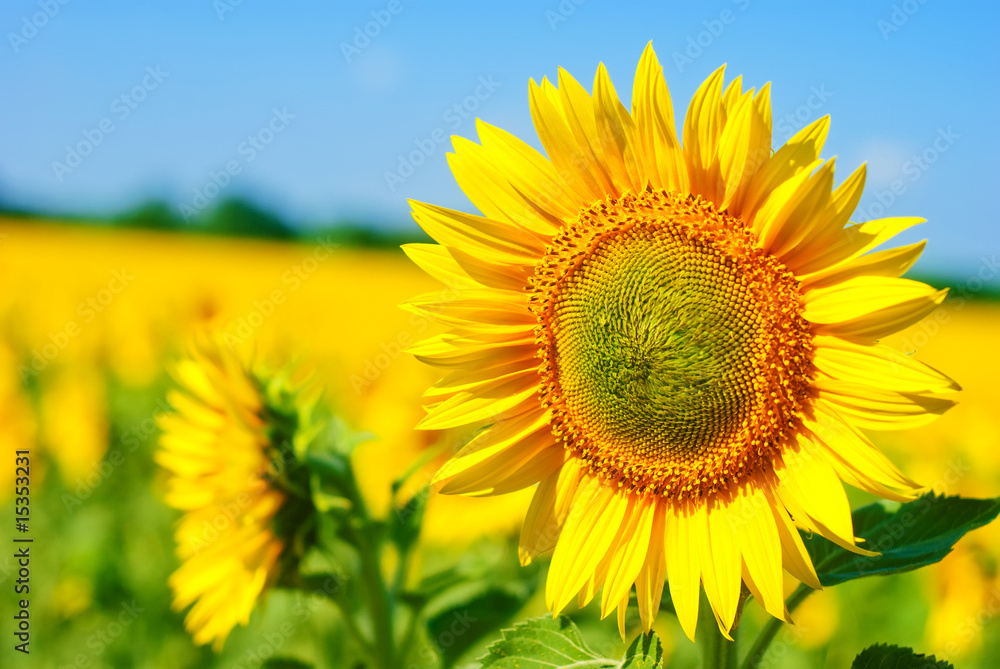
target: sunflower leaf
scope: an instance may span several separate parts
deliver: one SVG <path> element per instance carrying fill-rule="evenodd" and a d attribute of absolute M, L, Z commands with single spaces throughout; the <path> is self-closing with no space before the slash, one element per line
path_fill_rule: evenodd
<path fill-rule="evenodd" d="M 663 650 L 660 642 L 654 631 L 649 634 L 642 634 L 635 639 L 626 652 L 624 659 L 621 665 L 622 669 L 663 669 Z"/>
<path fill-rule="evenodd" d="M 883 644 L 877 644 L 867 648 L 859 654 L 851 665 L 851 669 L 954 669 L 953 664 L 933 657 L 915 653 L 911 648 L 907 648 Z"/>
<path fill-rule="evenodd" d="M 811 536 L 803 535 L 805 545 L 811 557 L 822 585 L 829 586 L 862 577 L 876 575 L 889 575 L 912 570 L 940 561 L 949 553 L 956 542 L 967 533 L 993 521 L 1000 512 L 1000 498 L 982 499 L 942 496 L 931 493 L 914 501 L 901 505 L 894 513 L 878 502 L 858 509 L 852 514 L 855 535 L 864 538 L 865 542 L 859 545 L 867 550 L 878 551 L 880 555 L 866 556 L 852 553 L 817 535 Z"/>
<path fill-rule="evenodd" d="M 594 669 L 618 667 L 620 663 L 614 660 L 602 659 L 587 647 L 578 628 L 564 615 L 554 619 L 549 616 L 542 616 L 518 624 L 512 629 L 502 631 L 502 638 L 489 647 L 486 655 L 479 659 L 481 669 L 548 669 L 576 664 Z M 632 664 L 624 666 L 653 668 L 659 665 Z"/>

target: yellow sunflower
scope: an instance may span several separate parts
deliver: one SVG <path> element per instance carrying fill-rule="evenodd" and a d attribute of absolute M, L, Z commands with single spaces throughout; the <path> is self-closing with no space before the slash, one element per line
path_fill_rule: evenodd
<path fill-rule="evenodd" d="M 273 459 L 263 396 L 246 362 L 216 340 L 206 338 L 192 348 L 191 355 L 177 364 L 174 374 L 184 391 L 173 391 L 167 396 L 175 412 L 162 415 L 158 421 L 163 432 L 155 461 L 170 473 L 165 498 L 167 504 L 185 512 L 175 532 L 178 556 L 183 563 L 168 581 L 174 593 L 174 609 L 181 610 L 194 603 L 184 622 L 198 644 L 212 643 L 218 651 L 236 624 L 246 625 L 255 604 L 267 585 L 275 580 L 284 544 L 271 527 L 275 517 L 286 501 L 286 494 L 272 485 Z"/>
<path fill-rule="evenodd" d="M 450 372 L 427 392 L 430 403 L 420 428 L 442 429 L 474 423 L 486 427 L 436 475 L 442 493 L 498 495 L 538 484 L 521 533 L 522 563 L 554 548 L 546 587 L 547 605 L 558 613 L 576 596 L 583 606 L 600 590 L 603 616 L 617 608 L 621 622 L 634 583 L 643 625 L 649 631 L 666 580 L 681 626 L 693 639 L 702 587 L 724 634 L 733 629 L 743 584 L 769 613 L 783 618 L 782 569 L 816 589 L 820 584 L 797 529 L 812 531 L 859 553 L 842 481 L 889 499 L 910 499 L 918 489 L 859 430 L 920 426 L 953 404 L 938 395 L 958 389 L 948 377 L 877 342 L 930 313 L 946 293 L 899 276 L 917 260 L 924 243 L 872 253 L 872 249 L 922 219 L 893 218 L 846 225 L 863 191 L 863 165 L 834 190 L 833 161 L 818 158 L 830 121 L 820 118 L 772 153 L 769 85 L 744 91 L 739 77 L 724 87 L 722 67 L 705 80 L 689 106 L 680 145 L 663 71 L 650 45 L 637 66 L 631 113 L 621 104 L 603 65 L 598 67 L 592 95 L 562 69 L 557 83 L 530 84 L 530 110 L 547 157 L 501 129 L 477 122 L 481 145 L 458 137 L 448 161 L 460 186 L 484 217 L 413 201 L 413 217 L 440 245 L 410 245 L 405 250 L 414 261 L 450 287 L 405 305 L 450 327 L 446 332 L 414 346 L 417 357 Z"/>

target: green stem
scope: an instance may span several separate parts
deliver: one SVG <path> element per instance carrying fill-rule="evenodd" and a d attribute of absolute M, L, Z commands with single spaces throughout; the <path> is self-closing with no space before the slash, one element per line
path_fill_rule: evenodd
<path fill-rule="evenodd" d="M 699 618 L 698 623 L 699 639 L 702 650 L 702 669 L 736 669 L 737 663 L 737 645 L 736 641 L 730 641 L 723 636 L 707 599 L 702 592 L 699 610 Z M 737 626 L 734 632 L 739 631 Z"/>
<path fill-rule="evenodd" d="M 350 603 L 345 595 L 345 591 L 341 588 L 331 591 L 327 586 L 328 582 L 333 576 L 326 574 L 304 576 L 297 573 L 286 585 L 299 590 L 306 595 L 314 595 L 324 597 L 336 607 L 348 631 L 358 645 L 365 653 L 370 655 L 373 651 L 371 640 L 361 631 L 356 622 Z"/>
<path fill-rule="evenodd" d="M 380 562 L 381 548 L 381 538 L 371 536 L 371 532 L 361 531 L 358 548 L 361 560 L 362 576 L 368 596 L 368 602 L 371 613 L 374 632 L 373 658 L 380 669 L 396 669 L 395 661 L 392 607 L 389 598 L 389 593 L 382 574 Z"/>
<path fill-rule="evenodd" d="M 410 618 L 404 633 L 402 642 L 399 647 L 398 655 L 401 661 L 405 661 L 410 652 L 414 641 L 416 637 L 417 627 L 420 617 L 421 611 L 421 607 L 413 607 L 410 612 Z"/>
<path fill-rule="evenodd" d="M 374 636 L 373 642 L 368 648 L 369 654 L 377 669 L 397 669 L 394 629 L 393 601 L 382 573 L 381 562 L 383 540 L 383 527 L 371 517 L 363 497 L 352 476 L 345 492 L 351 501 L 360 522 L 360 527 L 354 527 L 350 533 L 359 558 L 361 569 L 360 577 L 371 616 Z"/>
<path fill-rule="evenodd" d="M 772 617 L 761 631 L 754 644 L 745 658 L 741 669 L 756 669 L 763 661 L 769 646 L 785 622 L 780 619 Z M 787 610 L 791 613 L 814 591 L 804 584 L 800 584 L 786 601 Z"/>
<path fill-rule="evenodd" d="M 327 595 L 328 599 L 335 605 L 349 632 L 364 652 L 370 655 L 374 652 L 371 642 L 360 629 L 357 624 L 353 613 L 347 600 L 342 596 L 331 596 Z"/>

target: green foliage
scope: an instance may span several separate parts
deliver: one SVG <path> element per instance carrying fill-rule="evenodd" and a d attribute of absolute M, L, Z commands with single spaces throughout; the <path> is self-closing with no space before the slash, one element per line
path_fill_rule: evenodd
<path fill-rule="evenodd" d="M 425 613 L 427 638 L 436 646 L 444 667 L 451 667 L 480 640 L 494 635 L 501 626 L 508 623 L 526 604 L 541 584 L 541 573 L 536 564 L 522 569 L 517 563 L 514 550 L 497 551 L 490 555 L 474 554 L 448 570 L 433 574 L 422 580 L 414 594 L 424 599 L 422 608 Z"/>
<path fill-rule="evenodd" d="M 374 223 L 365 224 L 350 222 L 342 222 L 316 229 L 315 236 L 321 237 L 329 243 L 349 248 L 396 249 L 402 244 L 411 243 L 433 243 L 432 239 L 420 229 L 404 228 L 397 228 L 387 229 Z"/>
<path fill-rule="evenodd" d="M 805 544 L 815 566 L 821 583 L 828 586 L 871 575 L 889 575 L 913 570 L 939 561 L 949 553 L 956 542 L 967 533 L 991 522 L 1000 512 L 1000 499 L 978 499 L 942 496 L 932 493 L 902 505 L 894 512 L 888 511 L 884 505 L 877 503 L 860 508 L 852 514 L 855 535 L 867 539 L 861 547 L 881 553 L 875 556 L 859 555 L 848 551 L 819 536 L 804 537 Z"/>
<path fill-rule="evenodd" d="M 481 669 L 550 669 L 554 667 L 575 667 L 591 669 L 664 669 L 662 644 L 655 633 L 639 635 L 631 644 L 621 660 L 603 658 L 588 647 L 576 625 L 565 616 L 556 617 L 542 616 L 518 624 L 512 629 L 501 631 L 502 637 L 488 648 L 487 654 L 479 659 Z"/>
<path fill-rule="evenodd" d="M 313 669 L 313 665 L 297 659 L 289 658 L 276 658 L 267 661 L 263 665 L 263 669 Z"/>
<path fill-rule="evenodd" d="M 627 650 L 621 666 L 624 669 L 663 669 L 663 650 L 659 639 L 655 633 L 651 632 L 650 634 L 643 634 L 636 638 Z"/>
<path fill-rule="evenodd" d="M 164 230 L 181 230 L 185 227 L 185 223 L 177 208 L 162 200 L 154 200 L 144 203 L 113 219 L 113 223 L 120 226 Z"/>
<path fill-rule="evenodd" d="M 619 663 L 613 660 L 601 658 L 587 647 L 578 628 L 564 615 L 554 619 L 548 615 L 517 624 L 512 630 L 502 630 L 502 638 L 490 646 L 486 655 L 479 660 L 483 669 L 547 669 L 575 664 L 589 668 L 616 667 Z"/>
<path fill-rule="evenodd" d="M 859 654 L 851 665 L 851 669 L 955 669 L 950 662 L 936 660 L 935 656 L 928 656 L 921 654 L 916 654 L 911 648 L 903 648 L 893 645 L 877 644 L 866 649 Z"/>
<path fill-rule="evenodd" d="M 194 222 L 200 230 L 217 234 L 283 239 L 294 238 L 294 232 L 281 218 L 247 201 L 239 199 L 227 199 Z"/>

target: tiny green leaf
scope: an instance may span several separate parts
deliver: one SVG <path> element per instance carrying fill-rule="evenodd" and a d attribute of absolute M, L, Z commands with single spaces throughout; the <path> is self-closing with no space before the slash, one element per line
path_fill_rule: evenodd
<path fill-rule="evenodd" d="M 626 652 L 624 659 L 621 665 L 622 669 L 663 669 L 663 652 L 661 644 L 654 631 L 649 634 L 642 634 L 635 639 Z"/>
<path fill-rule="evenodd" d="M 1000 512 L 1000 499 L 980 499 L 940 496 L 932 493 L 902 505 L 894 513 L 878 502 L 861 508 L 853 513 L 854 534 L 867 540 L 859 545 L 863 548 L 881 553 L 875 556 L 865 556 L 852 553 L 819 536 L 804 536 L 805 545 L 811 557 L 822 585 L 829 586 L 870 575 L 888 575 L 913 570 L 939 561 L 949 553 L 956 542 L 967 533 L 994 520 Z"/>
<path fill-rule="evenodd" d="M 951 663 L 921 654 L 916 654 L 911 648 L 904 648 L 892 645 L 877 644 L 866 649 L 859 654 L 851 665 L 851 669 L 955 669 Z"/>
<path fill-rule="evenodd" d="M 482 669 L 548 669 L 571 666 L 581 669 L 608 669 L 619 666 L 619 662 L 598 657 L 586 645 L 579 630 L 568 618 L 561 616 L 555 619 L 548 616 L 541 616 L 516 625 L 512 630 L 502 630 L 502 638 L 490 645 L 486 656 L 479 659 Z"/>
<path fill-rule="evenodd" d="M 419 538 L 422 523 L 427 502 L 430 496 L 430 490 L 426 488 L 417 493 L 404 505 L 393 510 L 392 514 L 387 521 L 389 538 L 398 548 L 402 552 L 408 551 Z"/>

